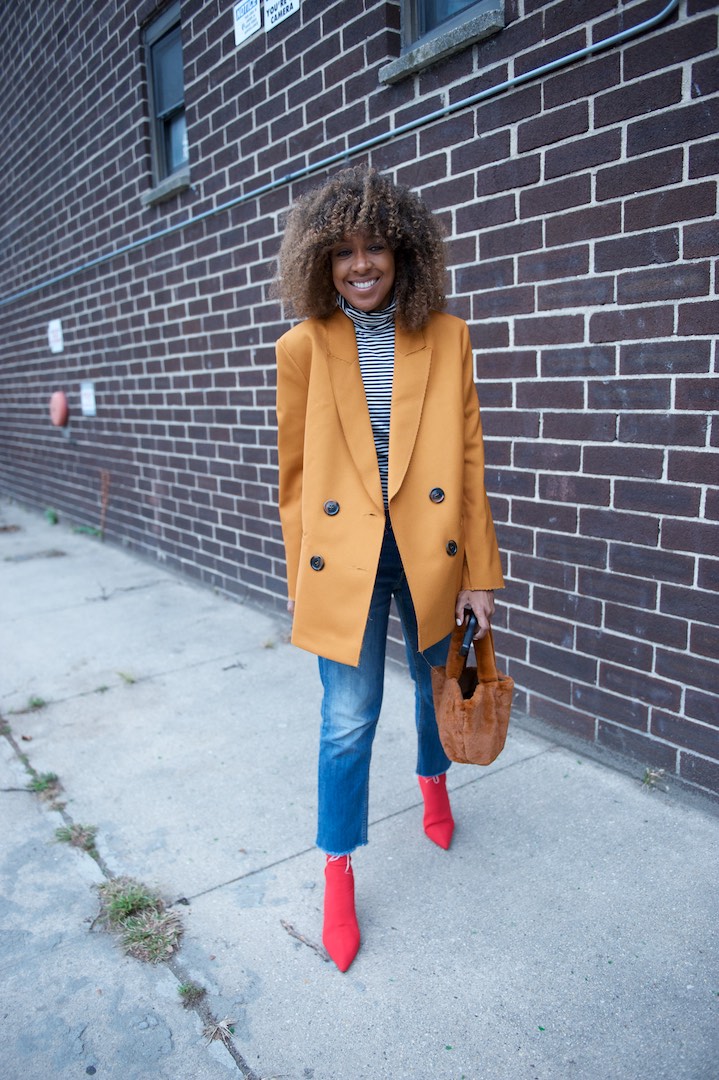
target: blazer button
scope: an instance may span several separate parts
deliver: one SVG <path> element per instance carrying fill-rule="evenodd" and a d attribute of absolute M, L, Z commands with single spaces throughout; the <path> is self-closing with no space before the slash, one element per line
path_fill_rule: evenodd
<path fill-rule="evenodd" d="M 454 540 L 450 540 L 446 546 L 446 552 L 451 556 L 455 556 L 458 550 L 458 545 Z"/>
<path fill-rule="evenodd" d="M 318 571 L 322 570 L 325 564 L 322 556 L 318 555 L 313 555 L 310 560 L 310 566 L 313 570 Z"/>
<path fill-rule="evenodd" d="M 429 496 L 430 500 L 435 503 L 438 504 L 444 501 L 445 497 L 445 494 L 443 489 L 439 487 L 436 487 L 430 490 Z"/>
<path fill-rule="evenodd" d="M 329 500 L 324 503 L 323 508 L 325 513 L 329 516 L 335 516 L 340 511 L 340 506 L 338 502 L 334 500 Z"/>

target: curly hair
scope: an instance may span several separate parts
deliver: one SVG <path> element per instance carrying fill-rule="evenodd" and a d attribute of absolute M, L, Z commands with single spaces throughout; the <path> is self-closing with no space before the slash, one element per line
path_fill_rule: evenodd
<path fill-rule="evenodd" d="M 395 260 L 395 292 L 397 320 L 405 329 L 416 330 L 426 323 L 432 309 L 441 310 L 446 302 L 444 291 L 445 267 L 443 230 L 440 223 L 417 194 L 372 168 L 357 166 L 341 171 L 319 188 L 300 198 L 289 213 L 278 257 L 278 272 L 273 291 L 298 318 L 327 318 L 337 309 L 337 300 L 332 278 L 330 249 L 344 238 L 362 232 L 382 238 L 392 250 Z"/>

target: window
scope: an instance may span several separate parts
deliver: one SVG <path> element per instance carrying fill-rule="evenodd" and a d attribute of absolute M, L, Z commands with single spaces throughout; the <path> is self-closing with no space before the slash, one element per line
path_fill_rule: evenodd
<path fill-rule="evenodd" d="M 180 16 L 180 3 L 176 2 L 146 28 L 144 36 L 150 118 L 153 177 L 154 190 L 146 201 L 152 202 L 172 194 L 189 183 L 188 166 L 189 155 L 184 100 L 184 84 Z"/>
<path fill-rule="evenodd" d="M 380 70 L 379 77 L 382 83 L 392 83 L 446 58 L 477 41 L 501 30 L 505 25 L 504 0 L 402 0 L 401 10 L 402 32 L 402 52 L 399 58 L 387 64 Z"/>
<path fill-rule="evenodd" d="M 468 9 L 477 6 L 476 0 L 416 0 L 416 2 L 406 4 L 406 10 L 408 21 L 407 31 L 409 36 L 409 41 L 413 42 L 436 30 L 441 26 Z"/>

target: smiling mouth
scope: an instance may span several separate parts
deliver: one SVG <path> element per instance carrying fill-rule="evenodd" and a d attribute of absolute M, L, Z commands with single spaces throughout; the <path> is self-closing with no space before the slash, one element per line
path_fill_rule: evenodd
<path fill-rule="evenodd" d="M 367 281 L 354 281 L 350 283 L 353 287 L 363 291 L 371 288 L 376 285 L 379 279 L 374 279 Z"/>

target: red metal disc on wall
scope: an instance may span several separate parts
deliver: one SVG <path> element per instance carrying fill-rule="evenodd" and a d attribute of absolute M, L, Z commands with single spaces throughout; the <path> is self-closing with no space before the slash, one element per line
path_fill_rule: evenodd
<path fill-rule="evenodd" d="M 63 391 L 56 391 L 51 395 L 50 402 L 50 417 L 53 425 L 62 427 L 67 425 L 68 421 L 69 413 L 68 405 L 66 395 Z"/>

